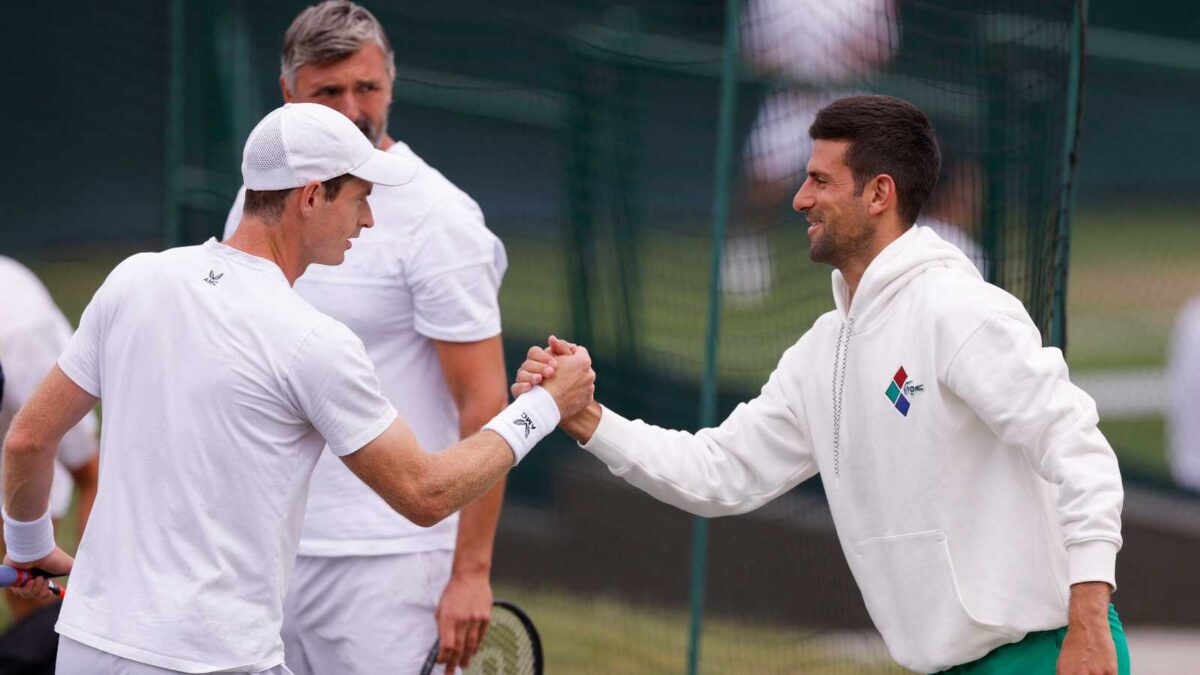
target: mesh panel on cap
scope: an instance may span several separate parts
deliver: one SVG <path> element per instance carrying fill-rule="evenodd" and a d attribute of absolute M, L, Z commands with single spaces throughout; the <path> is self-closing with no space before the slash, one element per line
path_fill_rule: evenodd
<path fill-rule="evenodd" d="M 283 115 L 276 114 L 263 123 L 246 152 L 246 171 L 257 178 L 256 183 L 269 182 L 274 187 L 269 189 L 282 189 L 295 183 L 295 175 L 288 163 L 286 146 L 283 141 L 281 124 Z"/>

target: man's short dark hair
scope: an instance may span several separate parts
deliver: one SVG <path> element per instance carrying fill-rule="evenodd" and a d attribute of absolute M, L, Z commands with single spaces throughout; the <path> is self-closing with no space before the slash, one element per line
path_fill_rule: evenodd
<path fill-rule="evenodd" d="M 246 190 L 243 208 L 243 215 L 254 216 L 271 223 L 275 223 L 282 214 L 287 196 L 298 188 L 264 191 Z M 349 178 L 351 174 L 345 174 L 327 180 L 322 183 L 325 190 L 325 201 L 331 201 L 335 199 Z"/>
<path fill-rule="evenodd" d="M 856 195 L 860 194 L 869 180 L 881 174 L 891 175 L 896 185 L 899 213 L 906 226 L 914 223 L 936 184 L 940 170 L 941 156 L 933 128 L 925 114 L 908 102 L 894 97 L 878 95 L 864 95 L 838 99 L 819 111 L 809 130 L 810 137 L 815 140 L 848 141 L 845 162 L 854 176 Z"/>

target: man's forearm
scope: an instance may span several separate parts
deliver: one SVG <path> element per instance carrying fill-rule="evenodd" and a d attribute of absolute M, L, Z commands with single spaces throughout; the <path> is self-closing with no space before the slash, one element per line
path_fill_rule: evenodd
<path fill-rule="evenodd" d="M 3 467 L 4 508 L 10 517 L 19 521 L 33 521 L 45 514 L 48 508 L 50 492 L 54 469 L 55 446 L 48 441 L 38 441 L 13 432 L 4 446 Z"/>
<path fill-rule="evenodd" d="M 1069 615 L 1067 631 L 1058 659 L 1056 672 L 1067 674 L 1081 673 L 1115 675 L 1119 672 L 1118 657 L 1108 618 L 1108 609 L 1112 588 L 1104 581 L 1089 581 L 1073 584 L 1070 588 Z"/>
<path fill-rule="evenodd" d="M 496 530 L 503 502 L 505 482 L 502 478 L 497 484 L 481 497 L 464 508 L 460 515 L 452 573 L 457 575 L 464 574 L 490 574 Z"/>
<path fill-rule="evenodd" d="M 1073 624 L 1077 621 L 1095 621 L 1099 616 L 1106 625 L 1107 623 L 1108 606 L 1111 598 L 1112 589 L 1106 582 L 1097 581 L 1093 582 L 1085 582 L 1073 584 L 1070 588 L 1069 622 Z"/>
<path fill-rule="evenodd" d="M 420 525 L 429 526 L 447 517 L 483 495 L 512 468 L 513 462 L 512 449 L 503 438 L 491 431 L 484 431 L 461 441 L 440 453 L 426 455 L 428 469 L 415 493 L 422 503 L 416 508 L 419 517 L 408 516 Z"/>
<path fill-rule="evenodd" d="M 513 466 L 514 451 L 503 437 L 490 430 L 469 437 L 436 454 L 423 451 L 408 425 L 398 417 L 381 435 L 357 451 L 343 456 L 342 460 L 350 470 L 370 487 L 394 509 L 418 525 L 431 526 L 484 494 Z"/>
<path fill-rule="evenodd" d="M 501 511 L 505 488 L 505 480 L 501 479 L 487 493 L 464 508 L 460 514 L 452 574 L 490 574 L 496 529 Z M 480 428 L 506 406 L 501 382 L 500 395 L 492 401 L 477 399 L 466 402 L 460 409 L 460 434 L 464 438 L 478 432 Z"/>

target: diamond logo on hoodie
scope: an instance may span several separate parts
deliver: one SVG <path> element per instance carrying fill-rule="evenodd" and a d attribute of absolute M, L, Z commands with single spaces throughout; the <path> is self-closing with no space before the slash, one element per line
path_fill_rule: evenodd
<path fill-rule="evenodd" d="M 915 392 L 923 390 L 923 386 L 909 384 L 908 376 L 904 368 L 901 366 L 893 377 L 885 393 L 887 397 L 901 414 L 906 417 L 910 407 L 910 403 L 909 398 L 905 396 L 906 390 L 910 396 Z"/>

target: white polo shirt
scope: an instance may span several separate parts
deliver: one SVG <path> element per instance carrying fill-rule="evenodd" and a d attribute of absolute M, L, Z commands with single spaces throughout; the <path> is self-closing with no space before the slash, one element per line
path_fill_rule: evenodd
<path fill-rule="evenodd" d="M 258 671 L 283 663 L 282 604 L 296 551 L 310 476 L 325 443 L 337 456 L 354 452 L 383 432 L 396 419 L 359 340 L 348 329 L 301 300 L 274 263 L 210 240 L 204 245 L 133 256 L 118 266 L 96 293 L 58 365 L 76 384 L 102 399 L 104 410 L 99 494 L 79 550 L 57 629 L 61 635 L 117 656 L 181 672 Z"/>
<path fill-rule="evenodd" d="M 0 441 L 4 438 L 16 413 L 30 397 L 54 365 L 72 333 L 69 322 L 56 305 L 47 289 L 33 273 L 15 260 L 0 255 L 0 361 L 5 367 L 6 384 L 3 397 L 0 401 Z M 90 413 L 65 435 L 58 449 L 51 495 L 51 513 L 54 518 L 64 517 L 69 510 L 74 482 L 68 470 L 80 467 L 90 461 L 97 450 L 97 428 L 95 415 Z"/>
<path fill-rule="evenodd" d="M 502 329 L 497 294 L 508 263 L 500 240 L 486 228 L 479 205 L 437 171 L 423 162 L 415 180 L 398 187 L 375 186 L 369 198 L 376 226 L 362 231 L 340 267 L 312 265 L 297 282 L 294 290 L 321 311 L 345 324 L 363 341 L 388 398 L 412 428 L 423 449 L 436 452 L 459 441 L 459 414 L 449 391 L 432 341 L 473 342 L 497 336 Z M 324 453 L 315 469 L 299 551 L 301 555 L 336 557 L 407 553 L 434 550 L 454 550 L 457 532 L 457 514 L 427 529 L 403 519 L 330 453 Z M 244 191 L 239 194 L 226 223 L 225 239 L 231 235 L 241 218 Z M 387 151 L 420 160 L 406 144 L 398 142 Z"/>

